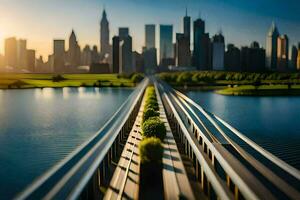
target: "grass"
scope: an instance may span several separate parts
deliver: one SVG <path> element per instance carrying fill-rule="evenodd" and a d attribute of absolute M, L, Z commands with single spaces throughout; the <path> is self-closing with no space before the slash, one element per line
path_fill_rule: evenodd
<path fill-rule="evenodd" d="M 74 87 L 85 86 L 90 87 L 94 86 L 105 87 L 132 87 L 136 84 L 129 78 L 121 78 L 116 74 L 66 74 L 61 76 L 66 80 L 56 82 L 52 80 L 54 75 L 52 74 L 0 74 L 0 89 L 15 88 L 35 88 L 52 87 L 56 88 L 65 87 Z"/>
<path fill-rule="evenodd" d="M 291 84 L 290 89 L 288 85 L 283 84 L 280 84 L 276 85 L 263 85 L 259 86 L 249 85 L 245 85 L 234 87 L 229 87 L 224 89 L 218 90 L 216 90 L 216 93 L 224 95 L 246 96 L 267 96 L 286 95 L 300 95 L 300 85 L 292 85 Z"/>

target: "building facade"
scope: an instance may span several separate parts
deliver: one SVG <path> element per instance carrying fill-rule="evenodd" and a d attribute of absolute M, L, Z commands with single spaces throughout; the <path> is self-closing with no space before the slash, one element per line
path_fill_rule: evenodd
<path fill-rule="evenodd" d="M 224 70 L 224 63 L 225 45 L 224 36 L 220 33 L 213 37 L 212 48 L 212 66 L 213 70 Z"/>
<path fill-rule="evenodd" d="M 54 40 L 53 61 L 53 66 L 52 68 L 54 73 L 60 72 L 64 72 L 65 68 L 65 40 Z"/>
<path fill-rule="evenodd" d="M 149 49 L 156 48 L 156 43 L 155 45 L 156 40 L 155 33 L 156 29 L 155 31 L 155 25 L 153 24 L 149 24 L 145 25 L 145 45 L 146 49 Z"/>
<path fill-rule="evenodd" d="M 102 18 L 100 24 L 100 50 L 101 54 L 105 55 L 110 53 L 110 47 L 109 40 L 110 36 L 109 23 L 107 17 L 107 15 L 105 9 L 104 9 L 102 13 Z"/>
<path fill-rule="evenodd" d="M 12 67 L 16 67 L 17 65 L 17 42 L 16 38 L 12 37 L 11 38 L 7 38 L 5 41 L 5 50 L 4 48 L 5 54 L 6 65 Z"/>
<path fill-rule="evenodd" d="M 227 47 L 227 51 L 225 53 L 225 67 L 226 71 L 241 71 L 241 53 L 240 49 L 236 47 L 232 44 L 228 44 Z"/>
<path fill-rule="evenodd" d="M 287 36 L 288 35 L 284 35 L 277 38 L 277 70 L 282 71 L 286 71 L 288 69 L 289 57 L 289 40 Z"/>
<path fill-rule="evenodd" d="M 188 39 L 189 38 L 184 35 L 186 34 L 178 33 L 176 35 L 176 66 L 189 67 L 191 64 L 190 47 L 190 43 Z"/>
<path fill-rule="evenodd" d="M 272 23 L 271 27 L 267 35 L 266 44 L 266 64 L 267 68 L 271 70 L 275 70 L 277 67 L 277 45 L 279 33 L 277 28 L 275 24 L 276 23 Z"/>
<path fill-rule="evenodd" d="M 112 40 L 113 40 L 112 45 L 112 53 L 113 51 L 112 60 L 112 67 L 111 72 L 114 73 L 119 73 L 120 67 L 120 54 L 119 56 L 120 50 L 120 40 L 119 36 L 114 36 Z"/>
<path fill-rule="evenodd" d="M 162 61 L 165 60 L 174 59 L 173 39 L 173 26 L 171 25 L 160 25 L 160 65 L 164 65 L 166 64 Z"/>

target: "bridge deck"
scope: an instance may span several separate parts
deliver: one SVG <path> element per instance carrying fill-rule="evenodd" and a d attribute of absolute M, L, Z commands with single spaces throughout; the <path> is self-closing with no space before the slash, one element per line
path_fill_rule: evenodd
<path fill-rule="evenodd" d="M 144 97 L 139 111 L 139 112 L 129 136 L 125 145 L 119 161 L 116 169 L 110 182 L 109 187 L 105 195 L 104 199 L 138 199 L 139 193 L 139 187 L 140 167 L 139 148 L 139 144 L 142 139 L 141 133 L 141 129 L 142 119 L 145 101 Z"/>
<path fill-rule="evenodd" d="M 162 163 L 163 161 L 163 168 L 162 175 L 163 173 L 164 199 L 178 199 L 182 198 L 191 200 L 195 199 L 185 168 L 179 152 L 172 132 L 166 115 L 164 107 L 159 94 L 157 88 L 156 88 L 160 114 L 161 119 L 165 124 L 167 132 L 166 137 L 164 141 L 164 151 L 163 158 Z"/>

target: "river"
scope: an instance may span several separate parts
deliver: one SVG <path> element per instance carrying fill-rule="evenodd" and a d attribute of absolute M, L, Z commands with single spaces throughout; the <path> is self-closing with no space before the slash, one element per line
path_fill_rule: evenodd
<path fill-rule="evenodd" d="M 0 90 L 0 195 L 0 199 L 10 199 L 23 189 L 35 179 L 61 160 L 100 129 L 117 110 L 131 93 L 134 89 L 124 88 L 70 88 L 56 89 L 47 88 L 43 89 L 7 90 Z"/>

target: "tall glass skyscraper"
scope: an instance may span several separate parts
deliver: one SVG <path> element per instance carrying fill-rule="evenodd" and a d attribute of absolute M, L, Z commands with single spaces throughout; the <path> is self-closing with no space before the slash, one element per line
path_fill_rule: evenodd
<path fill-rule="evenodd" d="M 277 65 L 277 39 L 279 35 L 278 29 L 277 28 L 274 22 L 273 22 L 271 27 L 267 35 L 266 46 L 266 64 L 267 68 L 272 69 L 276 69 Z"/>
<path fill-rule="evenodd" d="M 171 25 L 160 25 L 160 63 L 164 59 L 174 58 L 173 41 L 173 26 Z"/>
<path fill-rule="evenodd" d="M 146 49 L 148 49 L 155 48 L 156 44 L 155 46 L 155 25 L 153 24 L 149 24 L 145 25 L 145 45 Z"/>
<path fill-rule="evenodd" d="M 199 69 L 205 68 L 208 66 L 202 66 L 205 65 L 204 57 L 205 49 L 204 50 L 205 46 L 203 44 L 205 31 L 205 22 L 201 19 L 200 18 L 194 21 L 194 44 L 193 61 L 193 65 Z"/>

